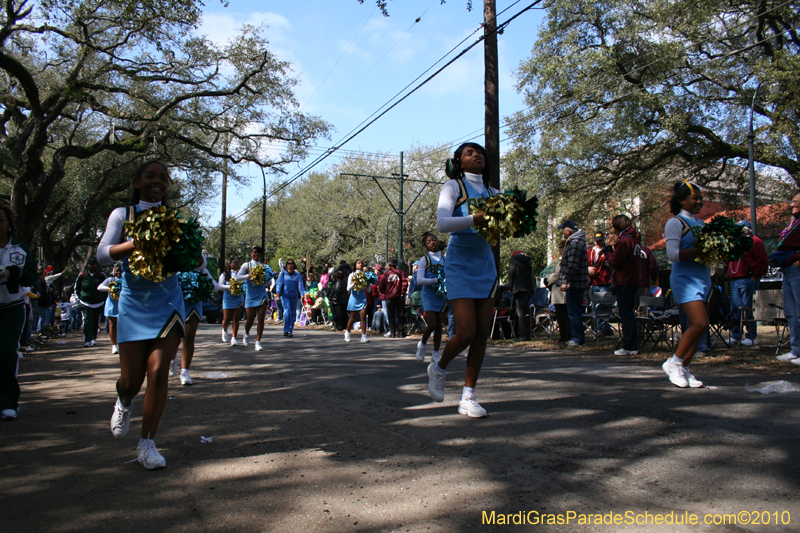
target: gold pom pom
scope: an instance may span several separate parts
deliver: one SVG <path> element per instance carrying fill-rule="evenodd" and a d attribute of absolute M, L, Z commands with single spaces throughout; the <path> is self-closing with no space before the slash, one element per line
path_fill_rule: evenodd
<path fill-rule="evenodd" d="M 265 274 L 266 270 L 264 265 L 259 263 L 254 266 L 250 267 L 250 281 L 255 285 L 259 286 L 265 284 Z"/>
<path fill-rule="evenodd" d="M 369 282 L 365 275 L 362 271 L 356 271 L 353 276 L 353 291 L 361 291 L 365 290 L 368 286 Z"/>
<path fill-rule="evenodd" d="M 234 297 L 238 296 L 242 294 L 243 287 L 243 283 L 239 281 L 232 277 L 229 282 L 229 293 Z"/>

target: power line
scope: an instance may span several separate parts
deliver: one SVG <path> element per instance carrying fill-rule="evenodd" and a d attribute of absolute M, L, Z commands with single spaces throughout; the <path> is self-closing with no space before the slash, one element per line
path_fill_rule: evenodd
<path fill-rule="evenodd" d="M 482 36 L 450 60 L 397 101 L 392 104 L 367 123 L 363 122 L 353 130 L 341 141 L 336 145 L 326 150 L 291 178 L 270 192 L 262 201 L 268 200 L 297 180 L 362 132 L 379 119 L 435 77 L 478 44 L 484 40 L 485 35 Z M 543 0 L 536 0 L 501 24 L 497 25 L 493 32 L 496 33 L 504 29 L 514 20 L 522 14 L 538 5 Z M 237 220 L 259 206 L 260 202 L 247 208 L 232 218 Z M 522 0 L 518 0 L 513 5 Z M 388 104 L 384 104 L 380 109 Z M 441 59 L 436 64 L 440 63 Z"/>

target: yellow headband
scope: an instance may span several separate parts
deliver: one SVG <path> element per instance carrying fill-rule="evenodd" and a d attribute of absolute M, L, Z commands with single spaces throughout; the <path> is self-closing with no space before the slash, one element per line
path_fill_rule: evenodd
<path fill-rule="evenodd" d="M 692 195 L 696 195 L 695 189 L 694 188 L 691 183 L 686 180 L 683 180 L 683 183 L 689 188 L 690 192 Z"/>

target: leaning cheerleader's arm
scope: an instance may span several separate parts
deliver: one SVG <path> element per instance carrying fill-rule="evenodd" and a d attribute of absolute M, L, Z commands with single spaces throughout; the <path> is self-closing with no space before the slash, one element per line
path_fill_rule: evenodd
<path fill-rule="evenodd" d="M 248 280 L 250 279 L 249 270 L 249 262 L 242 265 L 237 275 L 236 276 L 236 280 L 239 281 L 243 281 Z"/>
<path fill-rule="evenodd" d="M 446 233 L 451 233 L 474 226 L 473 215 L 469 215 L 462 217 L 454 217 L 453 214 L 459 194 L 458 184 L 455 180 L 451 180 L 444 184 L 440 193 L 437 211 L 437 227 L 439 232 Z"/>

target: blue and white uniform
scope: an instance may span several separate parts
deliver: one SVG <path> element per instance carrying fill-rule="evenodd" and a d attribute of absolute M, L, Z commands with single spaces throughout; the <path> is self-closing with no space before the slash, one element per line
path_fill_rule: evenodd
<path fill-rule="evenodd" d="M 106 317 L 118 317 L 118 310 L 119 300 L 112 298 L 110 293 L 105 302 L 104 313 Z M 97 288 L 98 291 L 109 292 L 110 290 L 109 284 L 114 281 L 122 283 L 122 278 L 118 278 L 112 275 L 106 278 Z"/>
<path fill-rule="evenodd" d="M 201 300 L 193 304 L 184 299 L 184 305 L 185 311 L 184 322 L 188 322 L 190 319 L 195 318 L 199 321 L 201 321 L 203 314 L 203 301 Z M 203 267 L 201 274 L 210 279 L 213 285 L 213 291 L 218 291 L 219 287 L 207 269 Z"/>
<path fill-rule="evenodd" d="M 498 283 L 495 261 L 490 244 L 473 229 L 473 215 L 469 214 L 469 206 L 478 198 L 487 198 L 500 192 L 494 189 L 488 189 L 483 185 L 482 175 L 465 173 L 465 179 L 454 179 L 445 183 L 440 194 L 437 210 L 437 224 L 439 232 L 447 232 L 452 234 L 448 244 L 447 267 L 446 271 L 448 294 L 448 301 L 462 298 L 477 299 L 493 298 L 496 294 Z"/>
<path fill-rule="evenodd" d="M 242 292 L 237 296 L 231 296 L 230 291 L 229 278 L 225 273 L 221 273 L 218 284 L 219 290 L 223 291 L 222 296 L 222 309 L 224 310 L 237 309 L 243 307 L 244 301 L 244 286 Z"/>
<path fill-rule="evenodd" d="M 302 276 L 299 272 L 295 271 L 290 275 L 288 271 L 284 270 L 278 276 L 276 288 L 276 293 L 280 295 L 281 302 L 284 310 L 284 323 L 283 327 L 284 333 L 292 334 L 295 321 L 296 310 L 303 292 L 303 281 Z"/>
<path fill-rule="evenodd" d="M 708 268 L 692 259 L 679 260 L 679 251 L 695 247 L 695 237 L 691 231 L 692 227 L 705 225 L 702 221 L 686 210 L 682 210 L 679 214 L 667 222 L 665 228 L 666 246 L 668 259 L 673 262 L 670 277 L 670 284 L 675 300 L 679 305 L 693 301 L 706 301 L 711 291 L 711 278 Z"/>
<path fill-rule="evenodd" d="M 444 258 L 440 252 L 430 252 L 421 258 L 418 263 L 418 268 L 415 274 L 415 283 L 421 287 L 421 298 L 424 312 L 443 312 L 447 304 L 447 299 L 437 294 L 438 278 L 439 269 L 444 267 Z"/>
<path fill-rule="evenodd" d="M 347 289 L 350 293 L 347 306 L 347 311 L 359 311 L 365 308 L 367 303 L 367 293 L 371 291 L 371 285 L 368 285 L 366 289 L 358 291 L 353 289 L 353 279 L 354 273 L 352 273 L 348 276 L 347 283 Z"/>
<path fill-rule="evenodd" d="M 123 262 L 123 273 L 122 284 L 118 306 L 118 324 L 117 339 L 119 344 L 143 340 L 166 338 L 175 330 L 183 338 L 185 329 L 183 296 L 177 276 L 171 275 L 161 282 L 154 282 L 131 273 L 127 256 Z M 115 209 L 110 215 L 105 232 L 98 247 L 98 260 L 101 265 L 108 265 L 114 262 L 110 255 L 110 247 L 123 242 L 123 222 L 133 221 L 135 214 L 143 210 L 157 206 L 161 204 L 140 201 L 138 205 Z"/>
<path fill-rule="evenodd" d="M 254 308 L 268 303 L 268 299 L 266 291 L 266 271 L 265 274 L 265 283 L 260 285 L 254 284 L 250 279 L 249 270 L 258 264 L 265 265 L 252 260 L 242 265 L 236 279 L 239 281 L 246 281 L 246 287 L 245 308 Z"/>

